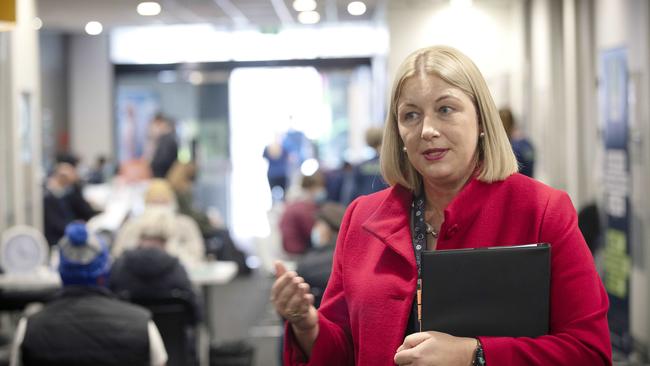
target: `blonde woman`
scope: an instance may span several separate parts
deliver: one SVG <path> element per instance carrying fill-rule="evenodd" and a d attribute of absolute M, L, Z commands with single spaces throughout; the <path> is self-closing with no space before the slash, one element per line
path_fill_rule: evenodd
<path fill-rule="evenodd" d="M 179 258 L 183 265 L 188 268 L 205 260 L 205 245 L 199 228 L 196 222 L 190 217 L 177 212 L 177 201 L 173 190 L 168 182 L 162 179 L 153 179 L 150 184 L 145 194 L 145 211 L 139 216 L 130 218 L 118 231 L 111 253 L 114 257 L 118 257 L 126 250 L 135 248 L 139 246 L 143 232 L 150 222 L 161 222 L 169 229 L 164 246 L 165 251 L 171 255 Z"/>
<path fill-rule="evenodd" d="M 439 46 L 419 50 L 408 56 L 399 69 L 392 91 L 389 113 L 386 121 L 380 161 L 384 178 L 391 187 L 379 192 L 358 198 L 348 208 L 339 233 L 331 276 L 320 307 L 316 311 L 307 282 L 277 262 L 277 278 L 271 290 L 271 300 L 276 309 L 288 322 L 285 335 L 284 360 L 286 365 L 431 365 L 458 366 L 481 365 L 498 366 L 543 365 L 611 365 L 611 349 L 607 321 L 608 299 L 577 225 L 576 213 L 567 194 L 517 173 L 517 163 L 484 78 L 471 60 L 453 48 Z M 498 246 L 546 242 L 552 244 L 549 334 L 536 338 L 488 337 L 466 338 L 433 331 L 417 332 L 414 304 L 418 274 L 415 253 L 417 245 L 431 250 L 465 248 L 471 246 Z"/>

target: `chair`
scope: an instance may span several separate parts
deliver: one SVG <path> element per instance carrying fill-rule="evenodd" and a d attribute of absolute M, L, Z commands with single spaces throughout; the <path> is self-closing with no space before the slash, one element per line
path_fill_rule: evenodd
<path fill-rule="evenodd" d="M 195 341 L 193 319 L 193 309 L 190 302 L 183 298 L 179 297 L 168 297 L 166 298 L 133 298 L 130 301 L 146 308 L 152 313 L 152 319 L 156 325 L 162 337 L 168 356 L 167 366 L 175 366 L 198 365 Z"/>

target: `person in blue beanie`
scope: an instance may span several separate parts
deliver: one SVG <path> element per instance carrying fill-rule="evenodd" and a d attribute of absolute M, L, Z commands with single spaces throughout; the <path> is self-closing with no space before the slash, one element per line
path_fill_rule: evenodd
<path fill-rule="evenodd" d="M 167 363 L 167 354 L 159 332 L 146 309 L 118 300 L 107 288 L 111 264 L 107 246 L 89 233 L 83 223 L 74 222 L 67 225 L 64 237 L 58 242 L 60 259 L 59 270 L 63 288 L 56 298 L 46 304 L 40 312 L 21 318 L 14 337 L 11 361 L 11 366 L 50 365 L 84 366 L 89 365 L 150 365 L 161 366 Z"/>

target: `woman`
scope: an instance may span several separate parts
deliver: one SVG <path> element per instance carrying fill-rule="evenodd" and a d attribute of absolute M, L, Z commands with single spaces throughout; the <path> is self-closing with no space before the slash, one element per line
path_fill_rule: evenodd
<path fill-rule="evenodd" d="M 122 226 L 117 233 L 116 239 L 111 250 L 112 255 L 117 258 L 126 250 L 138 247 L 142 236 L 143 229 L 150 220 L 157 220 L 164 223 L 171 230 L 164 246 L 167 253 L 178 258 L 186 268 L 205 261 L 205 245 L 198 226 L 191 217 L 177 213 L 177 201 L 173 190 L 167 181 L 160 179 L 153 179 L 150 183 L 144 196 L 145 208 L 140 216 L 129 218 Z"/>
<path fill-rule="evenodd" d="M 331 276 L 320 309 L 314 309 L 308 284 L 293 272 L 287 272 L 280 263 L 276 264 L 278 275 L 271 291 L 271 300 L 279 314 L 288 320 L 284 357 L 285 363 L 293 365 L 487 365 L 492 366 L 527 365 L 611 365 L 611 350 L 607 320 L 608 300 L 590 254 L 578 229 L 575 211 L 567 195 L 517 173 L 516 161 L 484 79 L 474 64 L 465 55 L 450 47 L 433 47 L 415 51 L 402 63 L 393 87 L 381 154 L 382 173 L 390 188 L 356 200 L 348 208 L 339 235 Z M 418 274 L 410 225 L 411 212 L 416 210 L 425 216 L 420 229 L 426 230 L 426 246 L 431 250 L 547 242 L 552 244 L 549 334 L 536 338 L 482 337 L 464 338 L 432 331 L 416 332 L 412 312 Z"/>

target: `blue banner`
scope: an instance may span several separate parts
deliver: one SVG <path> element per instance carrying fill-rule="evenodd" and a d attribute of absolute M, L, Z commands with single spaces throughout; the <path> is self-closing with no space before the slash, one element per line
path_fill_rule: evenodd
<path fill-rule="evenodd" d="M 605 153 L 604 163 L 605 210 L 607 218 L 605 229 L 604 270 L 604 283 L 609 296 L 610 307 L 608 316 L 613 348 L 628 355 L 632 349 L 632 338 L 630 333 L 629 300 L 631 263 L 630 258 L 630 228 L 629 217 L 631 212 L 629 195 L 630 180 L 628 142 L 629 127 L 628 122 L 628 81 L 627 58 L 625 48 L 602 51 L 600 58 L 601 102 Z"/>

